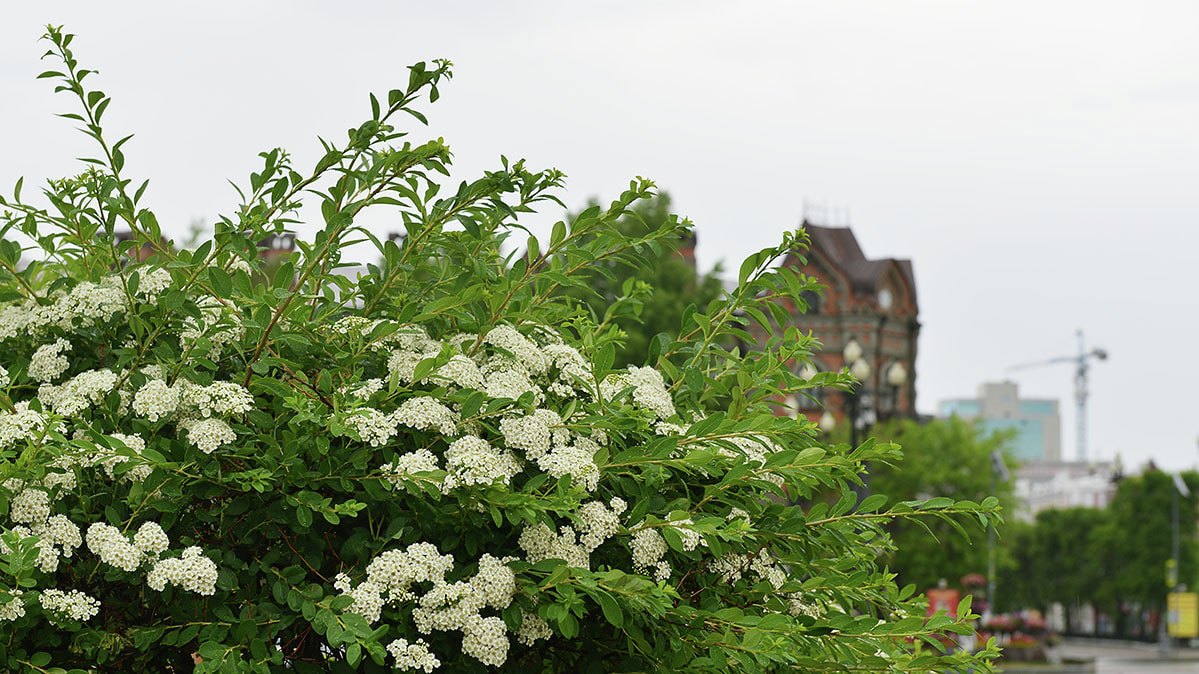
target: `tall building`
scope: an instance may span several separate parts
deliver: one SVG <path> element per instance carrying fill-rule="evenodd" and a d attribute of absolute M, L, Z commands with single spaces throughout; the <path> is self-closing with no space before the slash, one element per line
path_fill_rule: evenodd
<path fill-rule="evenodd" d="M 802 313 L 792 304 L 788 306 L 789 324 L 811 334 L 822 343 L 822 350 L 813 355 L 813 365 L 819 371 L 838 371 L 845 367 L 843 349 L 852 340 L 861 345 L 863 358 L 870 366 L 870 375 L 858 390 L 858 406 L 866 406 L 878 417 L 915 415 L 915 362 L 919 329 L 917 296 L 911 261 L 904 259 L 867 259 L 850 228 L 814 226 L 805 220 L 803 225 L 810 238 L 811 246 L 805 253 L 788 255 L 781 264 L 794 267 L 828 287 L 822 293 L 806 295 L 807 311 Z M 837 391 L 815 393 L 816 401 L 801 399 L 796 401 L 800 413 L 815 421 L 828 409 L 840 424 L 849 412 L 848 395 Z M 897 366 L 904 373 L 902 385 L 892 386 Z"/>
<path fill-rule="evenodd" d="M 1017 384 L 1010 382 L 982 383 L 977 398 L 963 398 L 940 401 L 939 416 L 976 420 L 983 432 L 1012 431 L 1013 435 L 1009 443 L 1010 457 L 1016 461 L 1014 487 L 1018 502 L 1013 514 L 1018 520 L 1031 521 L 1040 510 L 1078 506 L 1104 508 L 1111 500 L 1122 469 L 1119 462 L 1071 462 L 1061 460 L 1060 419 L 1057 400 L 1020 398 Z"/>
<path fill-rule="evenodd" d="M 1035 461 L 1058 462 L 1061 458 L 1061 434 L 1058 401 L 1054 399 L 1023 399 L 1019 397 L 1017 384 L 1009 381 L 982 384 L 979 388 L 977 398 L 964 398 L 941 401 L 939 407 L 939 417 L 957 416 L 964 419 L 978 419 L 981 427 L 985 432 L 1004 431 L 1014 431 L 1015 435 L 1010 444 L 1012 456 L 1021 461 Z"/>

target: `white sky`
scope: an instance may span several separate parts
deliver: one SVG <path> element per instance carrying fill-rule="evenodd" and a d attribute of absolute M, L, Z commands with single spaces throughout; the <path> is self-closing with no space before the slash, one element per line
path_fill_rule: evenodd
<path fill-rule="evenodd" d="M 935 0 L 806 2 L 340 2 L 210 2 L 13 3 L 0 26 L 0 190 L 26 175 L 26 188 L 77 169 L 70 158 L 91 152 L 85 138 L 53 115 L 69 106 L 38 74 L 43 24 L 65 23 L 82 64 L 102 71 L 92 83 L 115 97 L 104 121 L 113 134 L 138 133 L 126 147 L 130 175 L 152 177 L 149 198 L 167 228 L 181 235 L 193 219 L 211 220 L 237 203 L 226 178 L 244 183 L 259 151 L 282 145 L 307 167 L 317 159 L 316 134 L 335 139 L 368 115 L 367 93 L 404 85 L 408 63 L 442 57 L 455 61 L 455 74 L 429 112 L 432 134 L 449 140 L 462 178 L 496 166 L 501 153 L 567 172 L 569 205 L 616 196 L 634 175 L 650 176 L 698 226 L 700 264 L 731 267 L 799 223 L 804 199 L 845 212 L 868 256 L 912 258 L 922 307 L 917 406 L 931 413 L 942 398 L 972 395 L 981 381 L 1002 378 L 1007 365 L 1074 353 L 1077 327 L 1112 355 L 1093 369 L 1090 434 L 1091 456 L 1180 468 L 1199 463 L 1197 267 L 1199 148 L 1199 5 L 1189 0 L 1132 2 Z M 1015 375 L 1024 396 L 1061 398 L 1064 455 L 1074 456 L 1071 367 L 1060 365 Z"/>

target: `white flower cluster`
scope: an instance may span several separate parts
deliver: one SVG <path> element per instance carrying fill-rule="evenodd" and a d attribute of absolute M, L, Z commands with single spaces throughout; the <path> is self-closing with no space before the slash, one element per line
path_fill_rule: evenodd
<path fill-rule="evenodd" d="M 213 417 L 200 419 L 189 419 L 181 420 L 178 424 L 179 429 L 185 431 L 188 442 L 200 449 L 204 454 L 210 454 L 221 446 L 231 443 L 236 440 L 236 434 L 225 420 Z"/>
<path fill-rule="evenodd" d="M 38 499 L 32 510 L 28 508 L 29 502 L 21 504 L 24 509 L 21 513 L 11 512 L 10 516 L 16 521 L 24 521 L 29 526 L 19 525 L 14 526 L 10 529 L 22 539 L 32 536 L 38 536 L 39 554 L 35 561 L 36 567 L 44 573 L 53 573 L 57 570 L 60 558 L 70 558 L 74 552 L 83 542 L 79 528 L 64 515 L 49 515 L 49 502 Z M 46 494 L 42 490 L 30 488 L 23 491 L 13 501 L 12 507 L 16 508 L 18 499 L 25 494 L 37 493 Z M 0 553 L 7 554 L 13 552 L 0 540 Z"/>
<path fill-rule="evenodd" d="M 137 299 L 150 303 L 156 303 L 161 293 L 171 285 L 172 279 L 170 273 L 165 269 L 159 268 L 143 273 L 139 269 L 139 280 L 135 295 Z"/>
<path fill-rule="evenodd" d="M 69 417 L 77 415 L 102 401 L 106 395 L 116 387 L 118 375 L 110 370 L 96 369 L 80 373 L 58 386 L 46 382 L 39 387 L 38 397 L 44 406 L 54 410 L 57 414 Z"/>
<path fill-rule="evenodd" d="M 137 547 L 117 528 L 102 522 L 96 522 L 89 526 L 86 535 L 86 541 L 89 551 L 99 556 L 102 562 L 116 567 L 128 572 L 135 572 L 146 560 L 146 552 Z"/>
<path fill-rule="evenodd" d="M 219 447 L 236 441 L 236 433 L 225 419 L 250 411 L 254 405 L 253 395 L 242 386 L 228 381 L 217 381 L 204 387 L 182 379 L 171 385 L 151 373 L 152 377 L 134 394 L 132 407 L 135 413 L 153 422 L 163 419 L 174 419 L 179 432 L 186 435 L 187 441 L 209 455 Z"/>
<path fill-rule="evenodd" d="M 519 642 L 527 646 L 531 646 L 538 640 L 552 638 L 553 633 L 547 622 L 535 614 L 530 614 L 522 609 L 522 621 L 519 629 L 517 633 L 517 638 Z"/>
<path fill-rule="evenodd" d="M 412 613 L 413 622 L 421 633 L 428 634 L 434 631 L 461 631 L 463 635 L 462 651 L 488 665 L 499 666 L 506 661 L 509 643 L 503 619 L 495 616 L 482 616 L 479 611 L 489 607 L 500 612 L 510 604 L 516 591 L 515 576 L 506 563 L 511 559 L 500 559 L 484 554 L 479 560 L 477 573 L 468 579 L 447 583 L 445 577 L 454 567 L 453 557 L 441 554 L 431 543 L 414 543 L 404 550 L 388 550 L 375 558 L 367 565 L 365 581 L 352 588 L 348 576 L 340 574 L 334 584 L 338 591 L 354 599 L 349 609 L 373 623 L 379 619 L 381 608 L 388 604 L 415 600 L 416 606 Z M 440 664 L 421 639 L 413 645 L 401 639 L 388 648 L 401 668 L 432 670 Z M 411 590 L 415 583 L 431 583 L 431 591 L 418 596 Z"/>
<path fill-rule="evenodd" d="M 544 397 L 541 387 L 534 383 L 531 377 L 524 371 L 512 366 L 512 360 L 505 357 L 498 357 L 488 363 L 484 369 L 486 377 L 483 389 L 487 396 L 494 398 L 506 398 L 515 400 L 527 393 L 532 393 L 535 403 L 540 403 Z"/>
<path fill-rule="evenodd" d="M 27 371 L 28 376 L 35 381 L 44 382 L 50 382 L 62 375 L 71 366 L 69 361 L 62 353 L 72 348 L 69 342 L 59 337 L 55 342 L 40 346 L 34 353 L 30 359 Z"/>
<path fill-rule="evenodd" d="M 521 467 L 511 452 L 491 446 L 487 441 L 469 434 L 457 440 L 451 444 L 445 454 L 447 475 L 443 484 L 443 491 L 466 485 L 487 485 L 499 482 L 508 485 L 513 477 L 520 472 Z"/>
<path fill-rule="evenodd" d="M 557 371 L 557 375 L 554 381 L 548 385 L 548 390 L 556 395 L 566 398 L 573 397 L 580 391 L 587 393 L 589 397 L 594 398 L 593 371 L 584 357 L 574 348 L 564 344 L 550 344 L 545 347 L 543 351 Z"/>
<path fill-rule="evenodd" d="M 25 615 L 24 603 L 22 599 L 23 592 L 21 590 L 13 589 L 7 591 L 8 596 L 7 600 L 0 602 L 0 621 L 15 621 Z"/>
<path fill-rule="evenodd" d="M 583 486 L 589 492 L 596 491 L 601 474 L 593 456 L 600 448 L 598 444 L 587 438 L 577 437 L 574 445 L 556 446 L 537 459 L 538 466 L 554 478 L 570 475 L 573 483 Z"/>
<path fill-rule="evenodd" d="M 421 330 L 406 329 L 389 336 L 388 342 L 399 347 L 392 350 L 387 362 L 387 368 L 390 375 L 395 377 L 402 383 L 412 383 L 417 365 L 423 360 L 438 356 L 442 349 L 442 343 L 436 340 L 431 339 Z"/>
<path fill-rule="evenodd" d="M 426 448 L 421 448 L 415 451 L 398 456 L 394 463 L 386 463 L 379 467 L 385 479 L 395 487 L 400 487 L 403 480 L 416 473 L 432 472 L 441 470 L 436 456 Z"/>
<path fill-rule="evenodd" d="M 720 445 L 715 447 L 718 454 L 731 458 L 742 456 L 751 464 L 763 465 L 770 455 L 779 450 L 778 446 L 765 437 L 755 434 L 748 434 L 727 439 L 736 447 L 736 451 Z M 784 478 L 772 472 L 764 472 L 760 477 L 780 486 L 784 484 Z"/>
<path fill-rule="evenodd" d="M 0 365 L 0 388 L 7 388 L 11 382 L 9 374 L 6 368 Z"/>
<path fill-rule="evenodd" d="M 0 309 L 0 342 L 24 335 L 40 337 L 52 326 L 70 332 L 79 329 L 85 329 L 110 320 L 126 308 L 124 293 L 115 281 L 98 284 L 84 281 L 65 293 L 57 293 L 49 304 L 43 305 L 31 300 L 20 303 L 7 304 Z"/>
<path fill-rule="evenodd" d="M 517 543 L 526 553 L 526 561 L 534 564 L 546 559 L 562 559 L 571 567 L 586 569 L 590 569 L 590 558 L 588 549 L 576 541 L 576 532 L 571 528 L 563 525 L 556 534 L 545 522 L 524 527 Z"/>
<path fill-rule="evenodd" d="M 137 415 L 145 417 L 151 422 L 156 422 L 160 419 L 168 418 L 174 414 L 179 404 L 179 391 L 174 387 L 169 386 L 161 379 L 150 379 L 136 393 L 133 400 L 133 410 Z"/>
<path fill-rule="evenodd" d="M 633 387 L 632 399 L 635 404 L 654 413 L 659 419 L 666 420 L 675 415 L 676 411 L 672 398 L 666 388 L 662 374 L 650 367 L 629 366 L 626 374 L 610 374 L 601 383 L 601 393 L 605 399 L 610 400 L 629 387 Z"/>
<path fill-rule="evenodd" d="M 97 461 L 102 467 L 107 476 L 111 479 L 117 479 L 116 468 L 128 462 L 129 457 L 114 453 L 97 457 Z M 152 473 L 153 469 L 148 463 L 134 463 L 136 464 L 120 475 L 122 480 L 138 483 L 142 482 Z M 120 442 L 136 454 L 140 455 L 146 446 L 145 441 L 137 434 L 112 433 L 110 437 Z"/>
<path fill-rule="evenodd" d="M 376 409 L 363 407 L 352 410 L 344 419 L 345 425 L 353 430 L 361 440 L 375 447 L 383 446 L 396 434 L 398 423 L 395 414 L 386 414 Z"/>
<path fill-rule="evenodd" d="M 30 409 L 30 401 L 22 401 L 14 404 L 14 411 L 0 414 L 0 448 L 8 447 L 24 440 L 34 439 L 45 432 L 50 421 L 43 413 Z M 61 430 L 62 425 L 56 421 L 51 430 Z"/>
<path fill-rule="evenodd" d="M 751 572 L 756 576 L 758 581 L 767 581 L 776 589 L 780 588 L 786 581 L 786 573 L 783 569 L 769 553 L 761 550 L 758 554 L 751 555 L 728 553 L 710 561 L 708 565 L 708 570 L 719 575 L 723 583 L 730 584 L 735 583 L 743 578 L 745 573 Z"/>
<path fill-rule="evenodd" d="M 620 528 L 620 521 L 619 516 L 627 510 L 627 505 L 623 499 L 614 496 L 608 506 L 599 501 L 591 501 L 582 505 L 576 513 L 580 520 L 574 524 L 574 528 L 581 534 L 579 541 L 582 546 L 588 553 L 592 552 L 608 539 L 617 533 Z"/>
<path fill-rule="evenodd" d="M 663 558 L 669 548 L 665 540 L 656 528 L 641 527 L 634 530 L 630 544 L 634 567 L 637 572 L 647 575 L 653 574 L 655 580 L 661 582 L 669 579 L 672 572 L 671 564 Z"/>
<path fill-rule="evenodd" d="M 432 375 L 432 379 L 446 381 L 459 388 L 479 390 L 484 389 L 484 378 L 477 364 L 469 358 L 459 354 L 454 355 Z"/>
<path fill-rule="evenodd" d="M 545 374 L 551 361 L 534 342 L 526 337 L 510 326 L 501 325 L 493 328 L 484 336 L 483 342 L 500 349 L 507 355 L 511 357 L 520 368 L 532 375 L 540 375 Z"/>
<path fill-rule="evenodd" d="M 100 601 L 78 590 L 71 590 L 67 592 L 52 588 L 40 591 L 39 601 L 43 609 L 57 620 L 69 619 L 82 622 L 94 617 L 100 610 Z"/>
<path fill-rule="evenodd" d="M 421 430 L 435 430 L 448 437 L 454 437 L 457 433 L 457 425 L 460 419 L 459 414 L 435 399 L 425 395 L 406 399 L 394 413 L 395 423 Z"/>
<path fill-rule="evenodd" d="M 421 670 L 428 673 L 439 667 L 441 663 L 434 653 L 429 651 L 427 642 L 423 639 L 417 639 L 414 643 L 410 643 L 405 639 L 401 638 L 390 643 L 385 649 L 396 659 L 395 668 L 407 671 Z"/>
<path fill-rule="evenodd" d="M 152 565 L 145 578 L 147 586 L 157 591 L 162 591 L 168 583 L 199 595 L 210 596 L 214 594 L 218 571 L 216 564 L 210 559 L 204 556 L 201 548 L 194 546 L 184 549 L 180 557 L 162 558 L 162 553 L 167 552 L 170 542 L 164 530 L 156 522 L 144 522 L 134 535 L 132 541 L 121 531 L 103 522 L 96 522 L 87 529 L 86 540 L 89 550 L 100 557 L 101 561 L 131 573 L 136 571 L 145 564 Z"/>
<path fill-rule="evenodd" d="M 185 549 L 179 558 L 164 558 L 157 561 L 146 577 L 147 586 L 157 591 L 162 591 L 167 584 L 177 586 L 184 590 L 205 596 L 215 595 L 215 585 L 219 574 L 215 562 L 203 555 L 202 549 L 194 545 Z"/>

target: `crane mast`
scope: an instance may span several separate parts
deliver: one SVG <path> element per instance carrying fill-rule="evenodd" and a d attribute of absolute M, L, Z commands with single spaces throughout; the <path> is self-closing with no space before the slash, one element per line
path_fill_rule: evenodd
<path fill-rule="evenodd" d="M 1083 330 L 1076 330 L 1078 342 L 1078 352 L 1076 356 L 1062 356 L 1043 361 L 1012 366 L 1007 371 L 1018 370 L 1067 362 L 1075 364 L 1075 374 L 1074 378 L 1076 409 L 1076 443 L 1077 461 L 1082 462 L 1088 461 L 1087 428 L 1087 400 L 1089 395 L 1088 374 L 1091 360 L 1107 360 L 1108 354 L 1104 349 L 1096 348 L 1087 352 Z"/>

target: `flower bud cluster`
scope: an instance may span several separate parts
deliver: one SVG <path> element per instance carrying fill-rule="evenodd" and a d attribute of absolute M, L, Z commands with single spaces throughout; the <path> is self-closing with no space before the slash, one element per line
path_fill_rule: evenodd
<path fill-rule="evenodd" d="M 43 609 L 58 621 L 68 619 L 82 622 L 94 617 L 100 610 L 100 601 L 78 590 L 71 590 L 67 592 L 52 588 L 40 591 L 39 601 Z"/>

